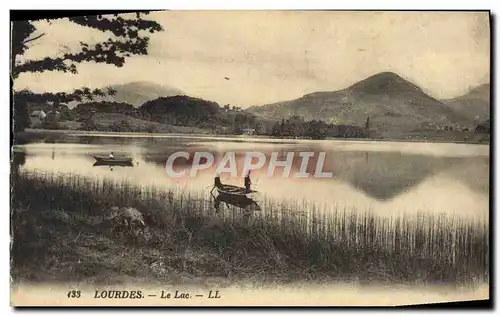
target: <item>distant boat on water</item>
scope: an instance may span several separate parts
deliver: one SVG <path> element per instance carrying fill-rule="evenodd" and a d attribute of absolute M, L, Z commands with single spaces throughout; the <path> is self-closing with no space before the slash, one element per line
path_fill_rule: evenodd
<path fill-rule="evenodd" d="M 125 157 L 121 157 L 109 158 L 109 157 L 93 155 L 93 157 L 96 161 L 94 165 L 94 166 L 99 165 L 128 165 L 133 166 L 132 158 Z"/>

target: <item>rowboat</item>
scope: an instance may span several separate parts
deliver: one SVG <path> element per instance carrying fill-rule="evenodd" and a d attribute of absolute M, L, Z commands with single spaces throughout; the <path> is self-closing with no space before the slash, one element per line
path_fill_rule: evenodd
<path fill-rule="evenodd" d="M 96 161 L 96 164 L 103 165 L 132 165 L 132 158 L 112 158 L 100 156 L 97 156 L 93 155 L 93 157 Z"/>
<path fill-rule="evenodd" d="M 258 192 L 254 190 L 247 190 L 246 188 L 233 185 L 224 185 L 224 184 L 221 186 L 216 188 L 219 194 L 221 195 L 235 197 L 243 197 L 250 198 Z"/>

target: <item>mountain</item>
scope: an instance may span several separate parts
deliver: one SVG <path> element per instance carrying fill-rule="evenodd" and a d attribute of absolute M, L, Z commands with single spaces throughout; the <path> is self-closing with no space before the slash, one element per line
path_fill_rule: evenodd
<path fill-rule="evenodd" d="M 148 101 L 140 106 L 140 110 L 145 116 L 150 118 L 151 120 L 163 123 L 171 123 L 175 125 L 180 125 L 184 126 L 206 122 L 216 120 L 217 116 L 221 111 L 221 109 L 217 103 L 197 98 L 185 96 L 175 96 L 173 97 L 163 97 Z"/>
<path fill-rule="evenodd" d="M 315 92 L 294 100 L 248 108 L 247 111 L 268 118 L 279 119 L 293 115 L 303 116 L 307 120 L 320 119 L 329 123 L 348 124 L 364 126 L 369 116 L 371 129 L 379 132 L 394 131 L 406 131 L 426 129 L 434 129 L 438 126 L 444 126 L 456 124 L 467 124 L 468 120 L 441 102 L 423 92 L 419 87 L 396 74 L 391 72 L 384 72 L 369 77 L 345 89 L 331 92 Z"/>
<path fill-rule="evenodd" d="M 461 114 L 472 120 L 477 122 L 484 121 L 490 118 L 490 84 L 483 84 L 473 89 L 464 95 L 451 99 L 441 101 L 446 104 L 451 108 Z"/>
<path fill-rule="evenodd" d="M 122 103 L 127 103 L 137 107 L 146 102 L 152 100 L 162 97 L 168 97 L 172 96 L 185 95 L 184 92 L 176 88 L 164 85 L 155 84 L 155 83 L 140 81 L 117 85 L 112 85 L 101 89 L 113 88 L 116 92 L 115 96 L 95 97 L 95 102 L 108 101 Z M 68 107 L 72 108 L 80 102 L 71 102 Z"/>

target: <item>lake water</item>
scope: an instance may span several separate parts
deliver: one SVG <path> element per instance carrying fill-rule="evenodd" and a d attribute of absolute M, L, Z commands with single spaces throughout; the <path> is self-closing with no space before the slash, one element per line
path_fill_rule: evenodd
<path fill-rule="evenodd" d="M 92 135 L 62 134 L 42 138 L 25 145 L 16 146 L 14 151 L 24 153 L 25 157 L 20 169 L 25 171 L 40 172 L 70 173 L 116 180 L 126 180 L 139 185 L 153 185 L 159 188 L 205 189 L 208 195 L 215 171 L 215 166 L 199 172 L 196 178 L 171 178 L 167 176 L 165 165 L 168 156 L 177 151 L 203 151 L 210 152 L 219 157 L 226 152 L 235 151 L 238 168 L 242 167 L 246 152 L 264 152 L 268 161 L 272 152 L 277 152 L 283 160 L 288 152 L 297 152 L 291 168 L 291 173 L 298 172 L 301 162 L 298 152 L 305 151 L 314 152 L 316 158 L 319 152 L 326 152 L 323 171 L 332 173 L 332 178 L 315 178 L 295 179 L 282 176 L 282 167 L 272 176 L 267 175 L 267 161 L 263 169 L 252 172 L 253 188 L 261 193 L 260 197 L 280 201 L 298 200 L 321 205 L 327 209 L 369 211 L 379 215 L 397 215 L 424 212 L 452 214 L 475 220 L 488 220 L 489 210 L 489 146 L 468 144 L 333 140 L 318 141 L 302 140 L 275 140 L 244 138 L 218 138 L 187 136 L 133 137 L 126 135 Z M 135 166 L 129 167 L 92 166 L 95 161 L 91 155 L 108 155 L 112 150 L 117 156 L 124 155 L 134 158 Z M 221 174 L 222 183 L 243 185 L 243 177 L 240 172 L 236 178 L 226 174 Z M 190 168 L 190 163 L 183 159 L 177 159 L 174 171 L 181 171 Z M 314 172 L 315 159 L 311 158 L 308 170 Z"/>

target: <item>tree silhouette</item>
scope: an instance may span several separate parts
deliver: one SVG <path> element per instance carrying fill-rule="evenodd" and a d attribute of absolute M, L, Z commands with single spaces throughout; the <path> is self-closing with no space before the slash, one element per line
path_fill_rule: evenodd
<path fill-rule="evenodd" d="M 109 64 L 121 67 L 125 64 L 126 58 L 136 55 L 148 55 L 149 38 L 148 34 L 163 31 L 162 26 L 155 21 L 142 18 L 150 12 L 138 12 L 134 14 L 116 14 L 91 16 L 69 17 L 64 19 L 81 26 L 110 34 L 110 38 L 105 41 L 90 45 L 81 41 L 78 52 L 71 53 L 65 53 L 57 57 L 47 57 L 37 60 L 27 60 L 22 62 L 17 59 L 29 49 L 31 43 L 43 39 L 45 33 L 38 34 L 34 21 L 14 21 L 11 25 L 11 78 L 12 84 L 22 73 L 39 73 L 49 71 L 59 71 L 67 73 L 78 74 L 77 65 L 83 62 L 91 62 Z M 97 89 L 93 90 L 83 87 L 71 93 L 53 93 L 35 94 L 27 90 L 14 93 L 15 114 L 14 119 L 14 131 L 22 130 L 26 127 L 27 106 L 28 102 L 46 102 L 65 103 L 75 100 L 80 102 L 84 99 L 93 100 L 93 96 L 113 95 L 115 91 L 111 89 L 104 91 Z M 50 23 L 50 19 L 44 19 Z"/>

